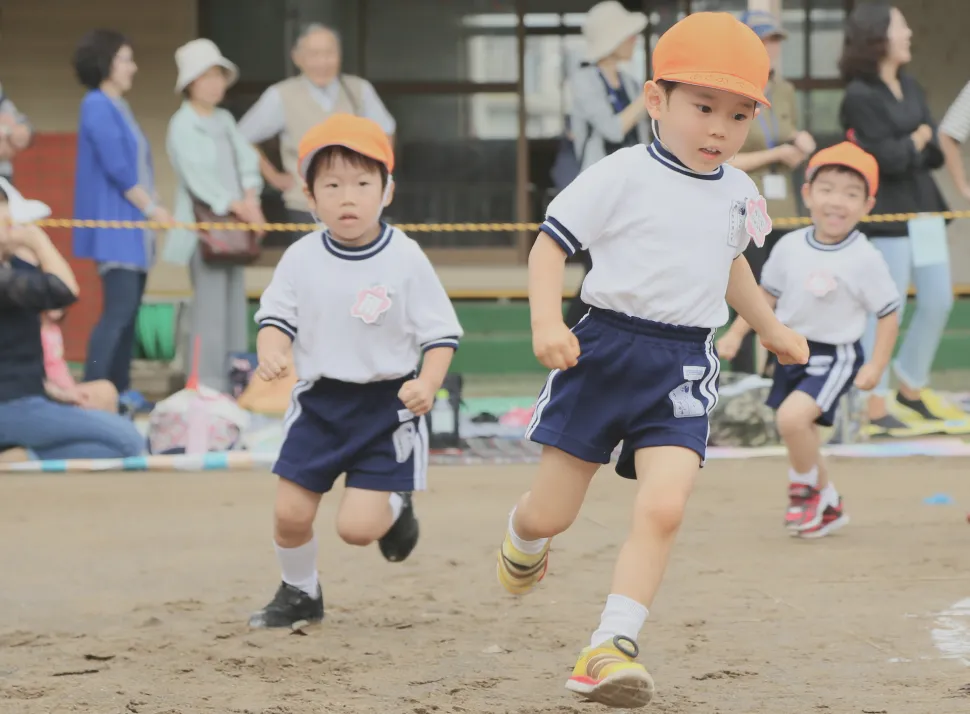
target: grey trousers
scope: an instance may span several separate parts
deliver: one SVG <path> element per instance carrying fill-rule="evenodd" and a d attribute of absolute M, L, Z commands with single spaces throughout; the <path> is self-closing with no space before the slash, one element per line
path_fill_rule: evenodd
<path fill-rule="evenodd" d="M 187 372 L 190 366 L 196 336 L 200 337 L 199 377 L 202 384 L 226 394 L 230 391 L 228 354 L 232 352 L 245 352 L 248 344 L 248 315 L 243 266 L 228 266 L 209 264 L 202 259 L 200 251 L 196 251 L 190 264 L 190 273 L 194 291 L 192 307 L 192 342 L 189 349 Z"/>

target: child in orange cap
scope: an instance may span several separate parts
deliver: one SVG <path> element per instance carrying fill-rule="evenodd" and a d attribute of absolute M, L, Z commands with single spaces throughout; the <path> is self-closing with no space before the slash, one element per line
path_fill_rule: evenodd
<path fill-rule="evenodd" d="M 889 363 L 898 333 L 898 311 L 902 300 L 882 255 L 855 226 L 874 206 L 879 174 L 876 159 L 854 144 L 845 142 L 819 152 L 810 160 L 802 193 L 814 225 L 785 235 L 773 250 L 762 272 L 762 286 L 768 301 L 782 322 L 807 337 L 811 354 L 807 365 L 777 365 L 767 404 L 777 410 L 777 426 L 789 454 L 789 504 L 784 523 L 796 537 L 821 538 L 848 523 L 841 497 L 829 479 L 822 455 L 819 426 L 832 426 L 840 398 L 854 386 L 866 391 L 874 388 Z M 750 327 L 740 317 L 718 342 L 718 351 L 730 359 Z M 860 343 L 870 312 L 878 317 L 875 347 L 867 361 Z"/>
<path fill-rule="evenodd" d="M 785 363 L 806 361 L 806 341 L 779 322 L 765 302 L 742 253 L 750 240 L 762 243 L 771 226 L 756 186 L 744 173 L 726 164 L 742 146 L 759 104 L 768 105 L 763 93 L 771 65 L 761 40 L 730 14 L 701 12 L 681 20 L 659 39 L 653 56 L 654 80 L 645 84 L 644 99 L 658 138 L 654 143 L 619 150 L 588 168 L 551 203 L 529 260 L 534 352 L 551 371 L 526 434 L 544 446 L 536 480 L 512 511 L 497 564 L 499 582 L 514 595 L 532 590 L 546 572 L 551 538 L 567 529 L 579 512 L 593 476 L 622 441 L 616 472 L 637 481 L 632 529 L 620 551 L 605 609 L 566 686 L 587 699 L 615 707 L 643 707 L 652 697 L 655 683 L 637 658 L 637 640 L 663 575 L 694 479 L 705 458 L 710 412 L 717 402 L 718 357 L 714 350 L 714 330 L 728 321 L 727 303 L 754 325 L 767 347 Z M 584 280 L 581 298 L 591 309 L 571 332 L 563 322 L 560 304 L 565 257 L 588 247 L 594 266 Z"/>
<path fill-rule="evenodd" d="M 448 370 L 462 331 L 451 303 L 429 260 L 415 241 L 379 218 L 392 197 L 394 156 L 386 135 L 374 121 L 344 114 L 333 116 L 304 135 L 299 147 L 299 168 L 312 209 L 327 228 L 308 234 L 289 247 L 278 264 L 255 317 L 259 325 L 257 376 L 268 381 L 286 376 L 294 364 L 299 377 L 285 421 L 286 436 L 272 471 L 279 476 L 275 507 L 275 542 L 283 580 L 272 601 L 249 620 L 253 627 L 295 627 L 298 623 L 321 621 L 324 611 L 316 564 L 317 546 L 312 527 L 321 497 L 346 473 L 346 485 L 337 514 L 337 532 L 345 542 L 363 547 L 377 540 L 383 556 L 392 563 L 406 559 L 418 541 L 418 528 L 410 493 L 426 488 L 428 441 L 424 415 L 428 412 Z"/>

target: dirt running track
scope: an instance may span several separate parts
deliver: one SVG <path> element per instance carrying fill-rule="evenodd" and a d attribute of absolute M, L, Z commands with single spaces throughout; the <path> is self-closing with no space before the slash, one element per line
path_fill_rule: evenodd
<path fill-rule="evenodd" d="M 0 476 L 0 712 L 4 714 L 158 714 L 481 713 L 542 714 L 602 711 L 574 700 L 562 687 L 577 653 L 596 623 L 608 586 L 614 554 L 625 532 L 632 485 L 603 470 L 594 484 L 591 498 L 573 529 L 555 542 L 550 574 L 538 591 L 520 602 L 498 590 L 493 563 L 509 507 L 531 477 L 530 467 L 434 468 L 429 491 L 418 502 L 424 538 L 412 559 L 396 566 L 383 562 L 376 548 L 357 551 L 333 536 L 331 498 L 318 519 L 327 613 L 325 624 L 307 636 L 248 631 L 245 618 L 271 595 L 279 579 L 269 533 L 273 478 L 264 473 L 32 476 Z M 970 596 L 970 527 L 964 519 L 970 504 L 970 463 L 958 458 L 835 462 L 837 480 L 854 521 L 837 536 L 818 542 L 792 541 L 782 530 L 785 467 L 780 461 L 712 462 L 703 473 L 668 576 L 642 638 L 643 660 L 657 679 L 659 695 L 647 711 L 683 714 L 946 714 L 970 711 L 970 662 L 942 658 L 931 636 L 935 614 Z M 948 492 L 961 506 L 924 506 L 925 496 Z"/>

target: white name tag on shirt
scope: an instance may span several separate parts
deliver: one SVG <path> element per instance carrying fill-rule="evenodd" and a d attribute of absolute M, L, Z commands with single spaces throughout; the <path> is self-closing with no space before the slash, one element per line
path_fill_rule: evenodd
<path fill-rule="evenodd" d="M 786 176 L 778 174 L 766 174 L 763 178 L 763 189 L 762 193 L 765 198 L 769 200 L 781 200 L 787 198 L 788 188 L 788 180 Z"/>

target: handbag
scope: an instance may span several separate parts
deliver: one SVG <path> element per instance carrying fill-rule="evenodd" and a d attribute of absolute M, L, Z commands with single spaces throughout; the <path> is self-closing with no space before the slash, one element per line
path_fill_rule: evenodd
<path fill-rule="evenodd" d="M 198 228 L 199 246 L 203 260 L 207 263 L 244 265 L 252 263 L 261 255 L 261 238 L 252 229 L 238 228 L 224 229 Z M 225 216 L 218 215 L 206 204 L 192 196 L 194 217 L 197 223 L 205 223 L 241 222 L 239 217 L 231 213 Z"/>
<path fill-rule="evenodd" d="M 202 258 L 206 263 L 217 264 L 244 265 L 252 263 L 260 257 L 262 237 L 255 231 L 245 228 L 213 229 L 196 228 Z M 240 218 L 231 212 L 224 216 L 217 215 L 210 206 L 190 193 L 195 221 L 199 223 L 243 222 Z M 232 153 L 236 175 L 241 177 L 235 150 Z"/>

